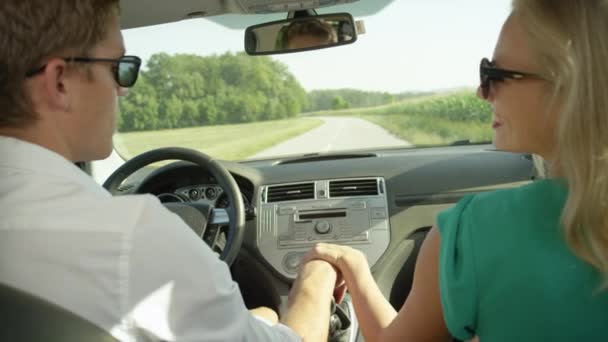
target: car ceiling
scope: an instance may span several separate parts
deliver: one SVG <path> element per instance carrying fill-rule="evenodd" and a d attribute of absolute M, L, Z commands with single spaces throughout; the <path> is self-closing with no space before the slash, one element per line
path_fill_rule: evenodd
<path fill-rule="evenodd" d="M 169 23 L 183 20 L 204 17 L 221 25 L 233 29 L 244 29 L 248 26 L 268 21 L 284 19 L 289 10 L 313 8 L 323 8 L 320 12 L 326 13 L 333 12 L 348 12 L 357 17 L 363 17 L 372 15 L 378 12 L 395 0 L 262 0 L 129 0 L 121 2 L 122 12 L 122 27 L 125 29 Z"/>

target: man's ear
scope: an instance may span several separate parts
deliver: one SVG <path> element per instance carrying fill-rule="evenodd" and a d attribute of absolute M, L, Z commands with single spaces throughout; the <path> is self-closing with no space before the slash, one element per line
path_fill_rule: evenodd
<path fill-rule="evenodd" d="M 68 65 L 63 59 L 55 58 L 48 62 L 44 71 L 40 76 L 42 83 L 42 89 L 44 96 L 44 102 L 55 111 L 69 111 L 71 90 L 69 76 L 71 75 L 68 71 Z"/>

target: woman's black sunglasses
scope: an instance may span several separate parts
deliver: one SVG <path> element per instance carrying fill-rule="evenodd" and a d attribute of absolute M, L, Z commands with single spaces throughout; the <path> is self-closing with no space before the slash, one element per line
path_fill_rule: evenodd
<path fill-rule="evenodd" d="M 533 79 L 545 79 L 539 75 L 523 72 L 496 68 L 495 64 L 486 58 L 482 58 L 480 65 L 480 80 L 481 84 L 480 86 L 482 95 L 484 99 L 488 99 L 492 82 L 502 82 L 506 79 L 512 79 L 519 80 L 528 78 Z"/>
<path fill-rule="evenodd" d="M 136 56 L 122 56 L 121 58 L 117 59 L 94 58 L 80 57 L 73 57 L 63 58 L 66 62 L 89 63 L 102 62 L 113 63 L 113 69 L 115 80 L 120 87 L 126 88 L 130 88 L 136 83 L 141 65 L 141 59 Z M 44 65 L 27 73 L 26 77 L 32 77 L 44 71 L 47 65 Z"/>

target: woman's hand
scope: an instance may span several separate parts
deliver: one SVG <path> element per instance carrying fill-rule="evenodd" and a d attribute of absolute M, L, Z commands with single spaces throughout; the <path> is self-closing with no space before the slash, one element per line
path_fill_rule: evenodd
<path fill-rule="evenodd" d="M 319 259 L 328 262 L 337 268 L 337 269 L 344 278 L 348 287 L 353 280 L 357 278 L 357 273 L 362 272 L 369 272 L 369 265 L 365 256 L 362 252 L 351 247 L 331 244 L 320 243 L 315 245 L 304 258 L 302 262 L 305 263 L 311 260 Z"/>

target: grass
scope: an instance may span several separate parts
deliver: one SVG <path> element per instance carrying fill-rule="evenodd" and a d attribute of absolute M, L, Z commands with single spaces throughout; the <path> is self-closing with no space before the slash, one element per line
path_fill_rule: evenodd
<path fill-rule="evenodd" d="M 440 118 L 434 118 L 430 119 L 424 116 L 415 114 L 410 115 L 396 114 L 391 114 L 387 115 L 367 115 L 361 117 L 383 127 L 394 135 L 415 145 L 446 145 L 461 140 L 468 140 L 472 142 L 492 141 L 492 131 L 489 123 L 476 123 L 456 122 L 451 120 Z"/>
<path fill-rule="evenodd" d="M 493 133 L 491 127 L 491 109 L 487 104 L 477 98 L 472 91 L 438 94 L 410 99 L 393 104 L 375 107 L 351 109 L 310 113 L 310 117 L 321 116 L 345 116 L 362 118 L 372 122 L 386 129 L 394 135 L 415 145 L 445 145 L 461 140 L 468 140 L 472 142 L 478 142 L 491 141 Z"/>
<path fill-rule="evenodd" d="M 162 147 L 185 147 L 197 150 L 216 158 L 226 160 L 241 160 L 246 158 L 291 138 L 300 135 L 321 125 L 324 121 L 314 118 L 298 118 L 285 120 L 260 122 L 243 124 L 212 126 L 178 129 L 154 131 L 123 133 L 116 136 L 115 145 L 118 151 L 123 157 L 130 158 L 143 152 Z"/>

